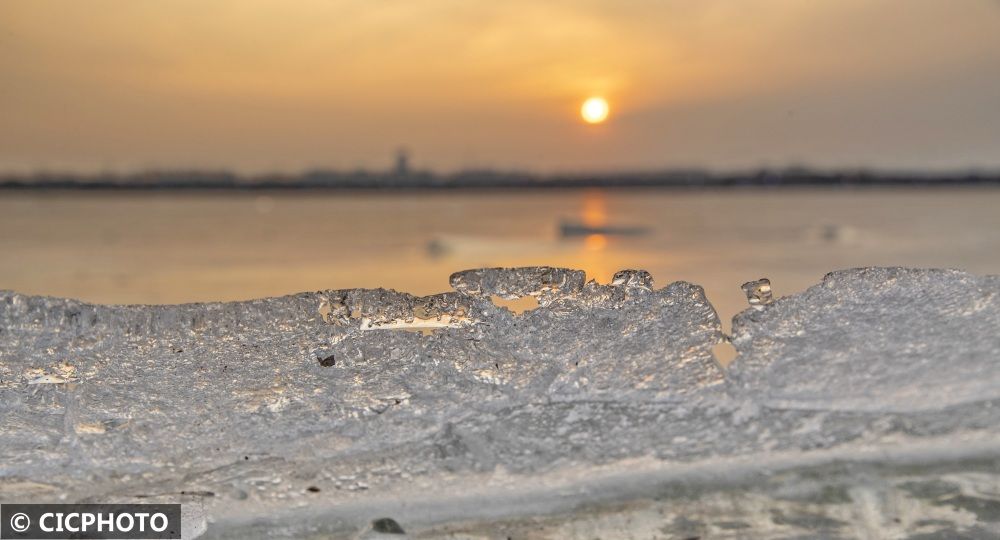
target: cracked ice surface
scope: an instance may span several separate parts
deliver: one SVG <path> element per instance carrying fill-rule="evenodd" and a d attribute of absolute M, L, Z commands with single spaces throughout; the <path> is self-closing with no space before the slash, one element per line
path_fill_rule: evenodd
<path fill-rule="evenodd" d="M 637 538 L 661 535 L 760 538 L 788 535 L 883 537 L 950 531 L 1000 535 L 1000 456 L 999 279 L 949 271 L 870 269 L 836 272 L 812 289 L 742 313 L 734 323 L 734 342 L 740 354 L 727 374 L 714 361 L 710 349 L 723 338 L 718 318 L 699 287 L 679 281 L 657 290 L 646 271 L 622 271 L 607 286 L 585 281 L 583 271 L 533 267 L 460 271 L 450 279 L 455 292 L 419 297 L 388 290 L 334 290 L 246 302 L 171 306 L 96 306 L 69 300 L 0 293 L 0 500 L 24 502 L 61 499 L 74 501 L 172 497 L 202 505 L 214 524 L 208 537 L 353 535 L 388 514 L 410 531 L 443 536 L 455 522 L 471 523 L 471 532 L 549 530 L 549 538 L 612 535 L 623 518 Z M 517 316 L 489 299 L 537 297 L 540 307 Z M 876 463 L 857 480 L 858 471 L 822 467 L 842 461 Z M 787 472 L 788 481 L 754 477 L 762 469 Z M 556 516 L 541 525 L 530 516 Z M 600 508 L 581 515 L 580 504 Z M 762 504 L 773 512 L 760 519 Z"/>

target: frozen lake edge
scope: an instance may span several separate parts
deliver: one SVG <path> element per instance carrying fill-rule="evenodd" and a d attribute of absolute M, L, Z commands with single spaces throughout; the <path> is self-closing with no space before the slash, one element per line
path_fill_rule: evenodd
<path fill-rule="evenodd" d="M 947 270 L 868 268 L 834 272 L 810 290 L 737 315 L 731 339 L 740 356 L 725 370 L 714 360 L 711 348 L 724 339 L 719 318 L 699 287 L 681 281 L 656 290 L 645 271 L 623 271 L 609 286 L 585 281 L 582 271 L 544 267 L 469 270 L 452 276 L 453 292 L 419 298 L 389 290 L 335 290 L 243 302 L 165 306 L 97 306 L 71 300 L 0 293 L 0 444 L 6 451 L 0 466 L 0 500 L 11 502 L 183 499 L 205 511 L 208 537 L 363 535 L 374 518 L 393 517 L 413 536 L 480 535 L 506 530 L 515 536 L 588 537 L 623 530 L 634 537 L 766 538 L 800 535 L 835 537 L 990 537 L 1000 534 L 1000 414 L 1000 278 Z M 540 307 L 517 315 L 490 300 L 536 297 Z"/>

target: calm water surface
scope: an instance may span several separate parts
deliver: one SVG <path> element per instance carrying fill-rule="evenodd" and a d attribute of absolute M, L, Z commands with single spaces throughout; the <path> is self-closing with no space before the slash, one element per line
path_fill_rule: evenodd
<path fill-rule="evenodd" d="M 0 288 L 29 293 L 74 297 L 100 303 L 164 303 L 242 299 L 320 289 L 382 286 L 423 294 L 448 290 L 447 276 L 455 270 L 481 266 L 554 265 L 585 269 L 589 276 L 605 282 L 619 268 L 643 268 L 651 271 L 660 286 L 681 279 L 702 285 L 725 321 L 747 305 L 739 284 L 751 279 L 770 277 L 777 296 L 797 292 L 817 282 L 827 270 L 870 265 L 962 268 L 978 273 L 1000 273 L 1000 189 L 959 189 L 769 190 L 683 192 L 659 190 L 406 193 L 1 193 L 0 200 Z M 593 234 L 562 238 L 559 227 L 562 222 L 593 226 L 644 227 L 646 234 L 627 236 Z"/>

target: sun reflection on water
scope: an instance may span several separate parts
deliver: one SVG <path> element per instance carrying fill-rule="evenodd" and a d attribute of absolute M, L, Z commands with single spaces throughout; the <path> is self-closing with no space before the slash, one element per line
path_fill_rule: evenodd
<path fill-rule="evenodd" d="M 595 279 L 606 284 L 617 269 L 612 267 L 616 264 L 612 259 L 612 253 L 609 247 L 612 239 L 606 234 L 595 232 L 584 237 L 579 257 L 580 268 L 586 271 L 588 279 Z M 589 190 L 583 193 L 582 205 L 579 218 L 583 225 L 596 229 L 607 227 L 609 221 L 606 192 L 602 190 Z"/>
<path fill-rule="evenodd" d="M 603 227 L 607 225 L 607 198 L 605 192 L 601 190 L 588 190 L 584 194 L 582 213 L 581 217 L 584 224 L 589 227 Z"/>
<path fill-rule="evenodd" d="M 608 240 L 607 236 L 602 234 L 591 234 L 586 236 L 584 243 L 585 248 L 590 251 L 601 251 L 607 246 Z"/>

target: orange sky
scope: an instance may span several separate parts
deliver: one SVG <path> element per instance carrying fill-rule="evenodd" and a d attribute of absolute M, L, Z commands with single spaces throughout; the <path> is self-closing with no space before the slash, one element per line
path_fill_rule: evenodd
<path fill-rule="evenodd" d="M 72 169 L 85 171 L 183 167 L 227 167 L 249 172 L 330 167 L 387 168 L 396 146 L 408 146 L 417 166 L 445 170 L 485 167 L 572 171 L 693 166 L 724 168 L 795 164 L 921 168 L 1000 167 L 1000 2 L 993 0 L 593 0 L 480 2 L 472 0 L 176 0 L 169 2 L 121 0 L 2 0 L 0 14 L 0 170 Z M 604 95 L 612 106 L 612 117 L 602 126 L 585 126 L 579 119 L 579 104 L 590 95 Z"/>

